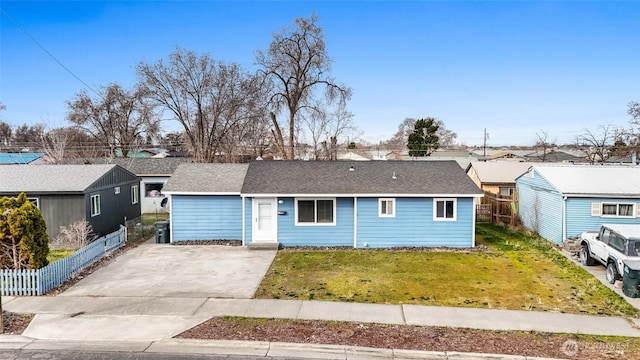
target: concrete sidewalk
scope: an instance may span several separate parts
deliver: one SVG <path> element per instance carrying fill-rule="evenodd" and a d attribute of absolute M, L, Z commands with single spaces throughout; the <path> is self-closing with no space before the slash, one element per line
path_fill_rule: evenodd
<path fill-rule="evenodd" d="M 252 253 L 244 253 L 243 249 L 207 249 L 233 259 L 233 264 L 209 261 L 215 255 L 204 251 L 182 250 L 166 247 L 141 247 L 135 251 L 142 252 L 149 261 L 139 261 L 140 254 L 125 254 L 110 265 L 112 273 L 119 274 L 120 285 L 114 286 L 113 276 L 105 270 L 100 269 L 60 296 L 22 297 L 2 296 L 3 309 L 15 313 L 32 313 L 36 315 L 22 336 L 0 335 L 0 349 L 41 349 L 217 354 L 276 357 L 341 359 L 527 359 L 522 356 L 428 352 L 318 345 L 231 341 L 212 341 L 172 339 L 178 334 L 215 316 L 232 316 L 341 321 L 406 325 L 434 326 L 498 330 L 512 330 L 640 337 L 640 319 L 526 311 L 403 305 L 392 305 L 336 302 L 254 299 L 250 298 L 272 259 L 273 253 L 258 257 Z M 160 271 L 156 258 L 163 258 L 163 267 L 175 269 L 185 261 L 185 256 L 198 268 L 206 265 L 207 281 L 218 285 L 205 284 L 196 291 L 182 286 L 183 281 L 162 275 L 169 271 Z M 229 269 L 237 263 L 247 263 L 247 258 L 261 265 L 239 271 L 239 275 L 257 279 L 239 293 L 237 287 L 238 277 L 227 276 Z M 194 272 L 184 267 L 184 276 L 202 276 L 203 271 Z M 137 278 L 152 279 L 141 292 Z M 161 297 L 149 290 L 160 285 L 166 290 Z M 601 269 L 597 267 L 588 267 L 590 271 L 599 279 Z M 224 289 L 224 296 L 218 293 L 219 289 Z"/>
<path fill-rule="evenodd" d="M 231 316 L 348 321 L 371 323 L 471 328 L 493 330 L 512 330 L 626 336 L 640 336 L 640 321 L 621 318 L 540 312 L 405 305 L 389 305 L 333 302 L 248 299 L 123 297 L 105 297 L 46 296 L 42 297 L 3 297 L 3 310 L 19 313 L 36 313 L 35 317 L 22 336 L 0 335 L 0 349 L 49 350 L 77 350 L 211 354 L 252 356 L 338 359 L 528 359 L 522 356 L 507 356 L 491 354 L 472 354 L 376 349 L 341 346 L 235 341 L 212 341 L 173 339 L 176 335 L 214 316 Z"/>
<path fill-rule="evenodd" d="M 615 317 L 527 311 L 406 305 L 390 305 L 334 302 L 253 299 L 122 297 L 76 297 L 66 296 L 46 297 L 3 297 L 3 309 L 17 313 L 36 313 L 35 317 L 23 335 L 34 339 L 53 340 L 65 340 L 156 341 L 170 338 L 212 317 L 219 316 L 232 316 L 323 320 L 408 325 L 455 327 L 493 330 L 514 330 L 620 336 L 640 336 L 640 320 Z"/>

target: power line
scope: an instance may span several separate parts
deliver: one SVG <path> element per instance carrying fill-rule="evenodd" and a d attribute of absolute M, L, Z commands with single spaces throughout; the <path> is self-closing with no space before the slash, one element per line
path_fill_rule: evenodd
<path fill-rule="evenodd" d="M 7 18 L 22 32 L 42 50 L 67 72 L 80 82 L 87 88 L 100 97 L 103 96 L 84 81 L 77 75 L 66 66 L 59 60 L 39 42 L 23 27 L 14 19 L 0 6 L 0 10 L 5 17 Z"/>

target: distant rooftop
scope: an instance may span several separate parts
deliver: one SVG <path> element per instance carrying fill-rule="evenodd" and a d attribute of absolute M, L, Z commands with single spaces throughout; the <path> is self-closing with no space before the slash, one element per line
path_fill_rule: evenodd
<path fill-rule="evenodd" d="M 39 158 L 44 154 L 41 153 L 0 153 L 0 164 L 28 164 L 34 161 Z"/>

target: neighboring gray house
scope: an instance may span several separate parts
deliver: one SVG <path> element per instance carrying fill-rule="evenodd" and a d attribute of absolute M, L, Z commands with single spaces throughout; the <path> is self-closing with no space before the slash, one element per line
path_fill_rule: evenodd
<path fill-rule="evenodd" d="M 170 230 L 171 242 L 194 240 L 240 240 L 244 237 L 242 232 L 243 212 L 243 203 L 240 195 L 242 186 L 249 164 L 237 164 L 185 163 L 178 166 L 173 175 L 168 181 L 163 190 L 164 194 L 168 195 L 171 203 L 170 216 L 171 223 Z"/>
<path fill-rule="evenodd" d="M 96 235 L 105 235 L 118 229 L 121 224 L 125 225 L 125 220 L 133 220 L 140 217 L 140 196 L 139 179 L 132 173 L 117 165 L 13 165 L 3 166 L 0 172 L 0 196 L 16 196 L 22 192 L 39 208 L 47 225 L 47 233 L 51 239 L 59 233 L 60 226 L 65 226 L 80 220 L 89 221 Z"/>

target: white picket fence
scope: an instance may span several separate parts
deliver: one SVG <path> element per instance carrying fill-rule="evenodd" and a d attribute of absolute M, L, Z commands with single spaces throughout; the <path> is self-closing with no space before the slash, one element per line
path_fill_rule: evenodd
<path fill-rule="evenodd" d="M 97 239 L 90 244 L 78 250 L 71 255 L 57 261 L 37 270 L 0 270 L 0 294 L 3 296 L 36 296 L 43 295 L 52 289 L 60 285 L 80 270 L 105 256 L 105 254 L 123 245 L 126 240 L 126 227 L 123 226 L 117 231 Z"/>

